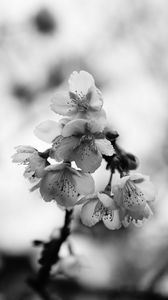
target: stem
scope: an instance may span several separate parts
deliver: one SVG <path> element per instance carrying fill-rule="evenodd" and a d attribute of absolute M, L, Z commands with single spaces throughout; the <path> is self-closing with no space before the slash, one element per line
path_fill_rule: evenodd
<path fill-rule="evenodd" d="M 116 140 L 115 140 L 111 142 L 114 149 L 117 154 L 119 155 L 123 154 L 123 152 L 116 142 Z"/>
<path fill-rule="evenodd" d="M 109 183 L 108 181 L 108 186 L 111 186 L 113 176 L 114 172 L 111 171 L 110 174 Z"/>
<path fill-rule="evenodd" d="M 108 192 L 112 193 L 111 192 L 112 181 L 113 177 L 114 171 L 113 172 L 111 168 L 110 173 L 109 182 L 108 183 L 106 187 L 105 186 L 105 191 Z"/>
<path fill-rule="evenodd" d="M 50 242 L 46 244 L 46 249 L 44 249 L 43 254 L 45 259 L 41 258 L 42 267 L 41 268 L 39 271 L 38 276 L 38 281 L 43 284 L 49 279 L 49 275 L 52 265 L 56 263 L 59 259 L 59 251 L 61 246 L 65 240 L 66 240 L 70 233 L 70 223 L 72 214 L 72 210 L 66 210 L 65 221 L 63 228 L 61 230 L 60 239 L 54 239 L 50 241 Z M 46 254 L 45 252 L 46 250 Z"/>
<path fill-rule="evenodd" d="M 124 172 L 122 171 L 120 171 L 120 178 L 124 177 Z"/>
<path fill-rule="evenodd" d="M 54 264 L 58 262 L 59 258 L 59 251 L 61 247 L 61 246 L 68 237 L 70 233 L 70 224 L 72 216 L 73 211 L 72 209 L 70 210 L 66 210 L 64 226 L 62 228 L 60 232 L 60 238 L 55 238 L 48 242 L 43 244 L 43 248 L 41 257 L 39 261 L 41 265 L 41 267 L 38 273 L 36 278 L 33 280 L 29 280 L 30 285 L 34 288 L 33 289 L 37 291 L 39 295 L 44 295 L 45 287 L 46 283 L 48 282 L 51 269 Z M 46 298 L 43 299 L 47 299 L 47 296 Z"/>

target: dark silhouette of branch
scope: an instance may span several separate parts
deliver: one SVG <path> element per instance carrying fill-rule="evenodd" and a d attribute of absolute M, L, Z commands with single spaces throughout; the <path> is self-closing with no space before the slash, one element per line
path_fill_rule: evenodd
<path fill-rule="evenodd" d="M 39 260 L 39 262 L 41 266 L 38 273 L 36 278 L 32 278 L 28 280 L 29 285 L 44 299 L 46 300 L 50 300 L 51 299 L 49 295 L 46 290 L 46 285 L 49 279 L 50 272 L 53 265 L 57 263 L 59 259 L 59 251 L 62 245 L 68 237 L 70 233 L 70 225 L 73 211 L 72 209 L 70 210 L 66 210 L 65 218 L 65 222 L 64 225 L 60 231 L 60 236 L 57 238 L 53 238 L 48 242 L 35 242 L 36 246 L 42 244 L 43 246 L 41 257 Z"/>

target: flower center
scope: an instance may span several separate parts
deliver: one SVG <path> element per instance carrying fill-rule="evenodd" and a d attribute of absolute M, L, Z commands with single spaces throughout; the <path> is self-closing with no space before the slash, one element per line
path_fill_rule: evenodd
<path fill-rule="evenodd" d="M 103 219 L 109 219 L 111 222 L 113 219 L 113 214 L 114 214 L 112 210 L 110 208 L 104 207 L 104 206 L 99 200 L 94 210 L 92 218 L 93 217 L 95 217 L 99 219 L 105 218 Z"/>
<path fill-rule="evenodd" d="M 89 151 L 92 151 L 97 153 L 97 148 L 95 143 L 95 139 L 93 135 L 89 134 L 85 134 L 87 135 L 83 135 L 80 139 L 80 146 L 82 143 L 83 150 L 85 147 L 89 149 Z"/>
<path fill-rule="evenodd" d="M 78 112 L 79 111 L 87 111 L 89 106 L 89 98 L 88 94 L 86 95 L 85 96 L 82 92 L 78 93 L 76 90 L 75 93 L 70 92 L 70 96 L 71 102 L 76 105 L 77 105 Z"/>
<path fill-rule="evenodd" d="M 141 207 L 146 205 L 146 201 L 143 192 L 130 180 L 128 180 L 125 185 L 123 189 L 123 200 L 124 204 L 127 209 L 134 209 L 138 207 Z"/>

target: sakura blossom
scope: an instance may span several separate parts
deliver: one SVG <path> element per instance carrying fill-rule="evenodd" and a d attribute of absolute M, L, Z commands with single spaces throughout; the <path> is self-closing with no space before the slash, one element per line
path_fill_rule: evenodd
<path fill-rule="evenodd" d="M 35 130 L 35 135 L 44 141 L 52 143 L 52 148 L 50 152 L 50 156 L 59 162 L 63 160 L 68 161 L 75 161 L 78 168 L 82 169 L 83 172 L 89 172 L 93 173 L 100 165 L 102 161 L 102 154 L 109 155 L 111 156 L 114 152 L 114 150 L 109 140 L 106 139 L 103 131 L 104 129 L 104 125 L 93 120 L 79 119 L 75 119 L 77 120 L 68 121 L 60 124 L 59 122 L 51 121 L 46 121 L 38 125 Z"/>
<path fill-rule="evenodd" d="M 16 148 L 16 152 L 12 157 L 12 162 L 20 164 L 26 165 L 24 176 L 26 178 L 31 182 L 37 181 L 38 180 L 43 176 L 44 172 L 44 168 L 49 165 L 48 161 L 40 155 L 40 153 L 34 148 L 30 146 L 19 146 L 17 147 Z"/>
<path fill-rule="evenodd" d="M 115 203 L 113 197 L 103 192 L 91 194 L 82 199 L 86 201 L 86 203 L 82 206 L 81 213 L 81 219 L 82 223 L 86 226 L 91 227 L 98 223 L 98 222 L 103 221 L 103 222 L 105 226 L 106 227 L 111 230 L 119 229 L 122 225 L 120 218 L 120 210 Z"/>
<path fill-rule="evenodd" d="M 109 140 L 106 139 L 102 131 L 103 127 L 95 121 L 90 121 L 79 119 L 67 123 L 62 130 L 62 135 L 60 135 L 54 140 L 51 153 L 52 157 L 58 161 L 65 160 L 71 161 L 75 161 L 76 165 L 84 172 L 89 172 L 93 173 L 101 165 L 102 159 L 102 154 L 111 156 L 115 152 Z"/>
<path fill-rule="evenodd" d="M 58 204 L 63 207 L 69 208 L 74 206 L 77 202 L 80 195 L 86 195 L 89 193 L 93 193 L 95 188 L 94 184 L 94 180 L 90 174 L 86 174 L 82 172 L 71 167 L 69 163 L 63 163 L 58 165 L 52 165 L 45 168 L 45 173 L 39 184 L 34 188 L 39 188 L 42 198 L 47 202 L 54 200 Z"/>
<path fill-rule="evenodd" d="M 98 119 L 102 120 L 102 121 L 106 119 L 106 112 L 102 109 L 103 103 L 102 95 L 99 89 L 95 86 L 95 82 L 93 76 L 86 71 L 82 71 L 78 72 L 74 71 L 71 75 L 69 79 L 69 91 L 65 92 L 57 92 L 55 96 L 51 102 L 51 109 L 56 113 L 64 116 L 68 116 L 73 118 L 73 119 L 77 118 Z"/>
<path fill-rule="evenodd" d="M 114 199 L 115 203 L 120 207 L 122 216 L 122 222 L 124 226 L 128 226 L 131 221 L 137 226 L 142 224 L 146 219 L 150 218 L 153 213 L 153 204 L 155 197 L 156 192 L 154 187 L 148 176 L 139 173 L 135 173 L 124 177 L 119 180 L 117 184 L 113 187 Z"/>

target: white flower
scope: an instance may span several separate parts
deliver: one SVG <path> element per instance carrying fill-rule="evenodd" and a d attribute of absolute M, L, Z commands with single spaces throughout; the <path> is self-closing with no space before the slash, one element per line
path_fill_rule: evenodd
<path fill-rule="evenodd" d="M 105 193 L 98 193 L 90 195 L 84 198 L 87 202 L 84 204 L 81 210 L 81 220 L 83 224 L 90 227 L 102 220 L 104 224 L 108 229 L 113 230 L 118 229 L 122 226 L 120 219 L 120 212 L 118 208 L 115 203 L 113 198 Z M 84 200 L 82 199 L 80 201 Z"/>
<path fill-rule="evenodd" d="M 104 136 L 102 131 L 103 127 L 95 121 L 88 121 L 83 119 L 79 119 L 67 123 L 62 130 L 62 135 L 60 135 L 54 140 L 51 154 L 53 158 L 54 158 L 58 161 L 65 160 L 71 161 L 75 161 L 76 165 L 84 172 L 89 172 L 93 173 L 100 165 L 102 161 L 102 154 L 108 155 L 110 156 L 114 154 L 114 150 L 110 142 Z"/>
<path fill-rule="evenodd" d="M 71 75 L 69 79 L 69 92 L 63 93 L 58 92 L 52 101 L 51 108 L 53 111 L 61 115 L 69 116 L 75 118 L 101 119 L 106 119 L 105 111 L 101 109 L 103 104 L 102 96 L 100 91 L 96 88 L 94 79 L 91 74 L 85 71 L 78 72 L 74 71 Z"/>
<path fill-rule="evenodd" d="M 82 172 L 74 169 L 67 163 L 63 163 L 59 165 L 54 165 L 50 166 L 45 169 L 45 173 L 38 186 L 36 187 L 40 187 L 40 192 L 42 197 L 45 201 L 49 201 L 54 200 L 60 205 L 64 207 L 73 207 L 76 203 L 80 195 L 86 195 L 94 192 L 94 180 L 90 174 L 85 174 Z"/>
<path fill-rule="evenodd" d="M 122 213 L 123 225 L 126 226 L 132 221 L 136 226 L 140 225 L 153 214 L 152 210 L 153 202 L 155 199 L 155 190 L 153 185 L 148 176 L 137 173 L 124 177 L 120 179 L 118 183 L 113 189 L 114 196 L 114 200 L 121 209 Z"/>
<path fill-rule="evenodd" d="M 102 159 L 102 154 L 109 156 L 113 155 L 114 151 L 110 141 L 107 140 L 103 132 L 105 126 L 93 120 L 78 119 L 71 121 L 67 121 L 67 119 L 63 119 L 62 123 L 51 121 L 46 121 L 42 123 L 36 127 L 35 132 L 36 136 L 44 141 L 53 143 L 52 149 L 50 153 L 51 158 L 53 158 L 57 161 L 63 161 L 61 160 L 71 161 L 75 161 L 76 165 L 84 172 L 93 172 L 100 166 Z"/>
<path fill-rule="evenodd" d="M 34 148 L 30 146 L 20 146 L 16 147 L 16 152 L 12 157 L 12 162 L 22 164 L 27 166 L 25 170 L 24 175 L 29 181 L 33 182 L 37 180 L 43 176 L 44 172 L 44 168 L 49 164 L 47 161 L 47 160 L 40 156 L 38 151 Z"/>

